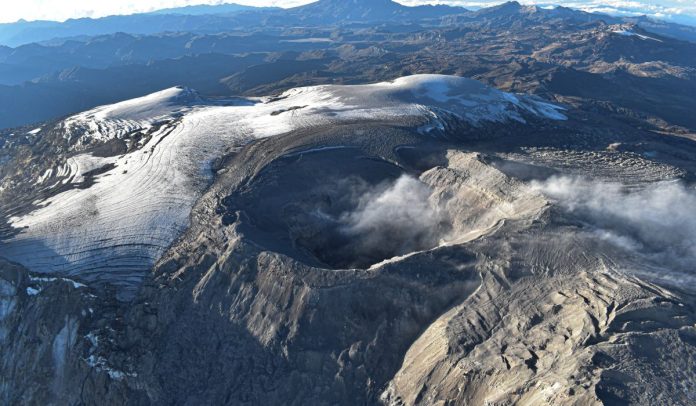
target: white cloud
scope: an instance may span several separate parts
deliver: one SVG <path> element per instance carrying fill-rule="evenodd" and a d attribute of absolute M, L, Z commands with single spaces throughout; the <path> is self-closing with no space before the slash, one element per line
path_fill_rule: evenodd
<path fill-rule="evenodd" d="M 693 209 L 696 205 L 696 189 L 677 182 L 665 182 L 642 186 L 628 186 L 617 183 L 600 182 L 570 177 L 555 177 L 543 182 L 534 182 L 534 186 L 587 224 L 588 230 L 601 240 L 627 250 L 636 258 L 651 259 L 653 263 L 672 271 L 653 276 L 658 279 L 674 282 L 688 280 L 694 281 L 693 269 L 696 264 L 696 218 L 693 214 Z"/>
<path fill-rule="evenodd" d="M 343 225 L 342 230 L 347 235 L 360 241 L 364 249 L 374 250 L 374 247 L 381 247 L 389 252 L 401 255 L 425 247 L 429 248 L 437 244 L 442 233 L 443 215 L 438 207 L 434 206 L 430 200 L 431 191 L 429 187 L 412 176 L 403 175 L 392 184 L 379 187 L 366 193 L 360 197 L 358 208 L 354 211 L 341 216 L 340 221 Z"/>
<path fill-rule="evenodd" d="M 323 261 L 341 268 L 366 267 L 394 257 L 432 248 L 438 245 L 451 232 L 451 223 L 437 201 L 432 196 L 431 188 L 413 176 L 403 175 L 397 179 L 391 180 L 372 186 L 360 177 L 347 177 L 331 187 L 331 193 L 335 196 L 329 206 L 325 206 L 319 198 L 319 207 L 311 212 L 313 220 L 308 223 L 322 224 L 317 229 L 319 234 L 313 233 L 311 239 L 316 246 L 310 249 Z"/>

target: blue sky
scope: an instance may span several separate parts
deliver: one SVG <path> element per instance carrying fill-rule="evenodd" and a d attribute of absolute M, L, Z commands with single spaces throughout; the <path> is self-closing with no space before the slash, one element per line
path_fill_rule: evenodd
<path fill-rule="evenodd" d="M 182 6 L 196 4 L 213 4 L 226 2 L 222 0 L 112 0 L 108 1 L 80 0 L 0 0 L 0 22 L 10 22 L 23 18 L 29 20 L 43 19 L 52 20 L 63 20 L 76 17 L 99 17 L 107 15 L 149 11 L 160 8 Z M 527 4 L 536 4 L 544 6 L 557 4 L 589 11 L 623 15 L 647 15 L 673 21 L 696 24 L 696 0 L 574 0 L 563 2 L 554 2 L 547 0 L 519 0 Z M 459 5 L 472 8 L 488 6 L 500 3 L 504 0 L 493 1 L 483 0 L 448 0 L 444 1 L 400 0 L 404 4 L 410 5 L 439 3 L 444 4 Z M 236 3 L 260 6 L 274 6 L 289 7 L 308 3 L 312 0 L 237 0 Z"/>

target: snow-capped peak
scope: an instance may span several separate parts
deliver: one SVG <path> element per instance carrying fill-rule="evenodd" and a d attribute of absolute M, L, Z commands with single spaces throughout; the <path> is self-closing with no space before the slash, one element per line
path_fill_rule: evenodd
<path fill-rule="evenodd" d="M 131 289 L 187 226 L 191 209 L 212 181 L 211 163 L 228 149 L 239 147 L 257 138 L 269 137 L 304 128 L 347 122 L 371 122 L 414 123 L 422 127 L 431 122 L 444 110 L 475 126 L 485 122 L 523 121 L 526 115 L 549 119 L 563 119 L 561 108 L 533 97 L 505 93 L 469 79 L 439 75 L 416 75 L 376 84 L 353 86 L 320 86 L 292 89 L 278 97 L 254 99 L 234 99 L 227 102 L 205 100 L 187 88 L 171 88 L 140 98 L 97 108 L 71 117 L 62 124 L 67 136 L 80 135 L 74 144 L 90 145 L 116 137 L 128 139 L 136 133 L 146 131 L 148 136 L 139 137 L 126 154 L 104 158 L 83 153 L 72 157 L 62 166 L 49 169 L 36 183 L 48 188 L 53 184 L 60 193 L 36 203 L 37 207 L 27 214 L 11 219 L 12 225 L 20 231 L 13 239 L 3 242 L 3 255 L 35 271 L 66 276 L 78 276 L 85 280 L 107 281 Z M 82 186 L 87 176 L 91 177 L 88 187 L 65 187 L 78 181 Z"/>

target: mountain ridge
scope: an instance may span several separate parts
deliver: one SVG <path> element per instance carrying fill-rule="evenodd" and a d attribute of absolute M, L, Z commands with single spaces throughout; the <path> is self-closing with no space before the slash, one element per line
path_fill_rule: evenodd
<path fill-rule="evenodd" d="M 514 1 L 472 11 L 457 6 L 439 5 L 408 6 L 389 0 L 381 0 L 377 2 L 362 0 L 341 1 L 337 0 L 321 0 L 312 3 L 287 9 L 267 7 L 241 6 L 232 3 L 209 6 L 195 6 L 158 10 L 148 13 L 104 17 L 95 19 L 87 18 L 70 19 L 64 22 L 44 21 L 23 21 L 0 24 L 0 45 L 16 46 L 33 42 L 40 42 L 63 38 L 72 38 L 124 32 L 133 34 L 148 35 L 166 32 L 184 32 L 211 33 L 228 31 L 230 26 L 254 30 L 260 27 L 287 27 L 307 25 L 327 26 L 351 23 L 377 22 L 399 24 L 427 21 L 431 25 L 437 26 L 447 22 L 466 21 L 489 18 L 513 18 L 519 15 L 537 14 L 546 18 L 571 18 L 581 21 L 596 21 L 603 20 L 609 23 L 635 21 L 661 33 L 696 41 L 696 28 L 639 17 L 614 17 L 609 15 L 588 13 L 564 7 L 549 9 L 524 5 Z"/>
<path fill-rule="evenodd" d="M 349 21 L 356 20 L 364 22 L 379 20 L 388 20 L 398 18 L 417 19 L 441 17 L 447 15 L 463 13 L 469 11 L 464 8 L 445 5 L 434 5 L 406 6 L 391 0 L 320 0 L 316 2 L 289 9 L 290 14 L 294 14 L 305 20 L 314 18 L 318 19 L 330 17 L 336 19 L 340 18 Z"/>
<path fill-rule="evenodd" d="M 207 32 L 224 31 L 231 25 L 254 27 L 260 24 L 265 25 L 279 24 L 279 25 L 312 23 L 325 25 L 339 23 L 344 20 L 383 21 L 396 19 L 401 21 L 428 18 L 435 18 L 467 11 L 461 8 L 440 5 L 410 7 L 388 0 L 379 0 L 376 6 L 374 2 L 362 0 L 352 0 L 348 2 L 332 0 L 321 0 L 307 5 L 288 9 L 232 5 L 226 4 L 214 6 L 195 6 L 164 10 L 130 15 L 108 16 L 96 19 L 88 18 L 69 19 L 64 22 L 42 21 L 22 21 L 15 23 L 0 24 L 0 44 L 15 46 L 32 42 L 38 42 L 61 38 L 106 34 L 121 31 L 137 34 L 150 34 L 169 31 L 184 31 Z"/>
<path fill-rule="evenodd" d="M 159 9 L 145 14 L 172 14 L 195 15 L 226 14 L 231 14 L 244 11 L 257 10 L 280 10 L 280 7 L 261 7 L 237 4 L 238 3 L 223 3 L 219 4 L 211 5 L 206 4 L 185 6 L 181 7 Z"/>

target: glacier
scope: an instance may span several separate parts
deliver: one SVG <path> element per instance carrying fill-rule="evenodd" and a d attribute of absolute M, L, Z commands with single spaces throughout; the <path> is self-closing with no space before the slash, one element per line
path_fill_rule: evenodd
<path fill-rule="evenodd" d="M 94 109 L 71 117 L 56 125 L 75 149 L 63 166 L 49 169 L 35 183 L 45 185 L 81 184 L 87 175 L 95 174 L 91 186 L 70 188 L 35 204 L 31 211 L 10 218 L 10 223 L 19 233 L 0 243 L 4 256 L 36 272 L 79 279 L 88 283 L 106 283 L 116 286 L 127 296 L 133 293 L 144 276 L 188 225 L 192 208 L 213 180 L 215 160 L 254 140 L 275 136 L 301 129 L 333 125 L 356 120 L 402 122 L 417 129 L 442 127 L 443 113 L 474 127 L 511 121 L 523 123 L 530 117 L 543 120 L 566 120 L 563 108 L 533 96 L 505 93 L 471 79 L 440 75 L 416 75 L 376 84 L 345 86 L 329 85 L 291 89 L 277 96 L 253 98 L 207 99 L 190 89 L 179 87 L 164 90 L 144 97 Z M 97 156 L 89 152 L 89 148 L 114 139 L 125 140 L 129 147 L 128 153 L 110 157 Z"/>

